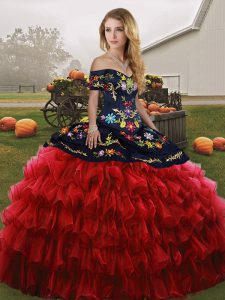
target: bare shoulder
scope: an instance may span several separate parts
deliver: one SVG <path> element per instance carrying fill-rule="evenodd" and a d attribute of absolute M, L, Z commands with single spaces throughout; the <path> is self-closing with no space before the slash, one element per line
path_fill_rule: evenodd
<path fill-rule="evenodd" d="M 107 55 L 103 54 L 104 55 L 101 55 L 93 59 L 90 70 L 92 71 L 101 70 L 107 68 L 108 63 L 108 59 Z"/>

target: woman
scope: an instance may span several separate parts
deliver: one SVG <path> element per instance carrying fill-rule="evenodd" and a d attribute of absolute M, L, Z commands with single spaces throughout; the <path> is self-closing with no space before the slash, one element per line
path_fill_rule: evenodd
<path fill-rule="evenodd" d="M 204 171 L 191 161 L 186 154 L 157 130 L 138 100 L 138 94 L 144 90 L 144 66 L 140 55 L 138 29 L 134 18 L 127 9 L 118 8 L 107 13 L 100 26 L 100 42 L 105 54 L 94 59 L 90 71 L 88 112 L 89 123 L 80 122 L 64 128 L 53 134 L 49 142 L 39 149 L 38 155 L 28 162 L 24 171 L 24 178 L 10 189 L 11 205 L 2 212 L 2 217 L 5 227 L 1 232 L 0 269 L 0 280 L 27 294 L 38 295 L 44 298 L 81 299 L 149 299 L 153 300 L 177 298 L 212 286 L 225 279 L 225 200 L 217 195 L 215 182 L 204 176 Z M 103 108 L 97 117 L 98 98 L 101 90 L 104 96 Z"/>

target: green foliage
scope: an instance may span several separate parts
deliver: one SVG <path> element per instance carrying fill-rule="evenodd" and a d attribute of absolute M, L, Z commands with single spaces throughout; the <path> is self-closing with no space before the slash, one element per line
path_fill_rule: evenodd
<path fill-rule="evenodd" d="M 145 75 L 145 82 L 146 86 L 150 88 L 151 87 L 153 82 L 156 83 L 161 83 L 163 86 L 163 80 L 161 76 L 151 74 L 147 73 Z"/>
<path fill-rule="evenodd" d="M 82 95 L 87 95 L 89 89 L 88 88 L 88 79 L 86 75 L 84 79 L 85 80 L 78 79 L 62 78 L 54 79 L 52 83 L 54 86 L 54 92 L 62 96 L 67 95 L 76 95 L 77 92 L 82 93 L 84 94 Z"/>

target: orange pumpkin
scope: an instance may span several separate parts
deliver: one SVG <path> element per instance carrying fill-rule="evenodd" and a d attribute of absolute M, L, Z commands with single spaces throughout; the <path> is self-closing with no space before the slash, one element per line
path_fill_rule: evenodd
<path fill-rule="evenodd" d="M 167 107 L 171 110 L 169 111 L 176 111 L 176 108 L 174 107 Z"/>
<path fill-rule="evenodd" d="M 150 112 L 150 115 L 158 115 L 162 114 L 158 111 L 154 111 Z"/>
<path fill-rule="evenodd" d="M 22 119 L 18 121 L 17 120 L 15 127 L 15 135 L 20 138 L 23 137 L 29 137 L 35 135 L 37 131 L 38 126 L 36 122 L 37 121 L 35 121 L 31 119 Z"/>
<path fill-rule="evenodd" d="M 160 107 L 157 103 L 152 103 L 148 105 L 148 109 L 150 112 L 153 111 L 159 111 Z"/>
<path fill-rule="evenodd" d="M 166 107 L 160 107 L 159 110 L 159 112 L 163 113 L 167 113 L 170 112 L 170 108 Z"/>
<path fill-rule="evenodd" d="M 72 79 L 71 78 L 71 74 L 75 71 L 78 71 L 76 69 L 75 70 L 71 70 L 69 73 L 68 78 Z"/>
<path fill-rule="evenodd" d="M 47 87 L 47 91 L 51 92 L 54 91 L 55 87 L 53 84 L 48 84 Z"/>
<path fill-rule="evenodd" d="M 3 117 L 0 121 L 0 130 L 3 131 L 8 131 L 13 130 L 15 129 L 16 119 L 12 117 Z"/>
<path fill-rule="evenodd" d="M 84 79 L 85 74 L 84 73 L 84 72 L 77 70 L 72 70 L 71 72 L 70 70 L 69 77 L 71 79 Z"/>
<path fill-rule="evenodd" d="M 193 149 L 200 154 L 209 155 L 211 155 L 213 152 L 213 141 L 210 139 L 206 137 L 199 137 L 195 139 L 192 145 Z"/>
<path fill-rule="evenodd" d="M 217 137 L 213 139 L 213 148 L 217 150 L 224 151 L 225 151 L 225 138 L 221 137 Z"/>

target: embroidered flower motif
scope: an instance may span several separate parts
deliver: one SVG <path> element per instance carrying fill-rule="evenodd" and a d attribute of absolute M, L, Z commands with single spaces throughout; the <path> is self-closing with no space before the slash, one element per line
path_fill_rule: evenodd
<path fill-rule="evenodd" d="M 156 142 L 155 145 L 156 147 L 161 149 L 162 148 L 162 144 L 158 142 Z"/>
<path fill-rule="evenodd" d="M 135 119 L 134 123 L 137 128 L 141 127 L 140 126 L 140 124 L 139 122 L 142 122 L 141 121 L 139 118 L 137 119 Z M 139 121 L 138 123 L 138 119 L 139 120 Z"/>
<path fill-rule="evenodd" d="M 104 75 L 91 75 L 89 76 L 89 80 L 88 84 L 89 88 L 96 88 L 102 90 L 104 90 L 104 82 L 103 84 Z"/>
<path fill-rule="evenodd" d="M 76 138 L 78 139 L 82 139 L 83 137 L 83 133 L 81 132 L 77 134 Z"/>
<path fill-rule="evenodd" d="M 146 144 L 148 148 L 153 148 L 154 145 L 152 145 L 154 144 L 148 141 L 146 141 L 146 143 L 144 144 Z"/>
<path fill-rule="evenodd" d="M 106 149 L 106 153 L 108 156 L 112 156 L 115 152 L 115 149 Z"/>
<path fill-rule="evenodd" d="M 126 107 L 132 107 L 133 103 L 132 105 L 132 101 L 126 101 L 122 103 L 124 104 L 123 105 Z"/>
<path fill-rule="evenodd" d="M 142 139 L 141 138 L 141 136 L 134 135 L 134 138 L 138 140 Z"/>
<path fill-rule="evenodd" d="M 76 127 L 73 129 L 74 133 L 78 133 L 79 131 L 77 127 Z"/>
<path fill-rule="evenodd" d="M 135 126 L 134 123 L 133 123 L 129 121 L 128 120 L 126 127 L 129 131 L 133 132 L 135 130 Z"/>
<path fill-rule="evenodd" d="M 147 139 L 152 140 L 154 137 L 151 133 L 145 132 L 144 135 L 146 138 Z"/>
<path fill-rule="evenodd" d="M 165 142 L 166 141 L 168 141 L 168 137 L 166 136 L 164 136 L 160 139 Z"/>
<path fill-rule="evenodd" d="M 125 108 L 124 111 L 125 115 L 129 117 L 132 113 L 132 110 L 128 107 L 129 108 Z"/>
<path fill-rule="evenodd" d="M 108 114 L 105 118 L 106 122 L 109 123 L 114 123 L 116 120 L 116 116 L 112 113 L 110 114 Z"/>
<path fill-rule="evenodd" d="M 102 120 L 104 120 L 106 118 L 105 115 L 101 115 L 100 118 Z"/>
<path fill-rule="evenodd" d="M 130 78 L 128 78 L 126 82 L 127 84 L 127 89 L 129 89 L 133 91 L 134 83 L 132 79 Z"/>
<path fill-rule="evenodd" d="M 100 150 L 98 153 L 99 156 L 103 156 L 104 154 L 104 150 Z"/>
<path fill-rule="evenodd" d="M 60 133 L 63 134 L 64 134 L 68 133 L 69 129 L 68 127 L 64 127 L 60 129 Z"/>
<path fill-rule="evenodd" d="M 134 139 L 135 138 L 131 135 L 127 134 L 125 135 L 124 135 L 126 139 L 133 141 Z"/>
<path fill-rule="evenodd" d="M 126 90 L 127 88 L 126 82 L 122 82 L 121 86 L 122 90 Z"/>
<path fill-rule="evenodd" d="M 120 127 L 123 128 L 126 126 L 126 122 L 123 120 L 124 121 L 120 122 Z"/>
<path fill-rule="evenodd" d="M 104 90 L 106 91 L 110 90 L 109 89 L 108 85 L 104 84 Z"/>
<path fill-rule="evenodd" d="M 122 135 L 126 135 L 127 134 L 123 131 L 120 131 L 121 136 Z"/>
<path fill-rule="evenodd" d="M 69 137 L 71 137 L 73 134 L 74 133 L 70 132 L 66 135 Z"/>

